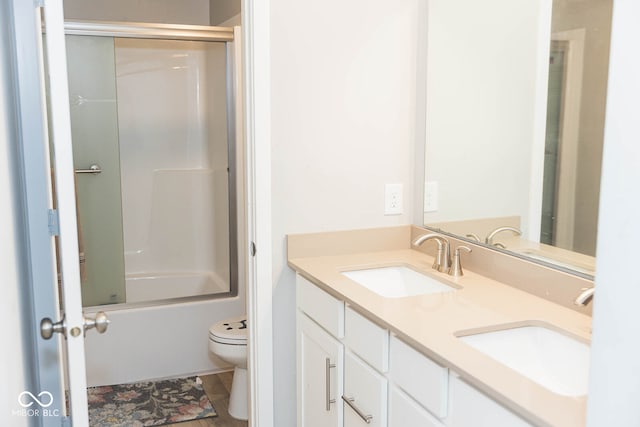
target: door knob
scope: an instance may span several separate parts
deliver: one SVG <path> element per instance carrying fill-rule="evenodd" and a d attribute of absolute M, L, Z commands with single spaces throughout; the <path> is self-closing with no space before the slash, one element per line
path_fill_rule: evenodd
<path fill-rule="evenodd" d="M 105 333 L 107 329 L 110 322 L 105 312 L 100 311 L 96 313 L 95 318 L 84 317 L 84 330 L 85 336 L 88 329 L 95 328 L 98 333 Z"/>
<path fill-rule="evenodd" d="M 65 316 L 58 322 L 54 322 L 49 318 L 43 318 L 40 324 L 40 330 L 42 338 L 47 340 L 51 338 L 54 333 L 62 333 L 65 338 L 67 337 L 66 324 Z M 83 319 L 83 327 L 85 335 L 86 335 L 87 330 L 95 328 L 98 333 L 104 333 L 107 329 L 110 321 L 104 312 L 101 311 L 96 313 L 95 318 L 85 317 Z M 80 334 L 80 328 L 72 328 L 71 335 L 75 337 Z"/>
<path fill-rule="evenodd" d="M 66 325 L 65 318 L 64 316 L 60 321 L 55 323 L 49 318 L 42 318 L 40 325 L 40 330 L 42 338 L 46 340 L 50 339 L 54 333 L 62 333 L 66 339 Z"/>

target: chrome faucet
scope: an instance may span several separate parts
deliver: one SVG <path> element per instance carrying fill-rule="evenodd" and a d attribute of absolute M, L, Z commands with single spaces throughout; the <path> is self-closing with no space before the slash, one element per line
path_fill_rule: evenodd
<path fill-rule="evenodd" d="M 448 272 L 451 265 L 451 258 L 449 241 L 440 235 L 433 233 L 429 233 L 420 236 L 414 240 L 413 245 L 418 247 L 427 241 L 432 240 L 436 241 L 438 247 L 432 268 L 441 272 Z"/>
<path fill-rule="evenodd" d="M 507 248 L 503 244 L 499 243 L 494 243 L 493 240 L 496 235 L 502 232 L 507 231 L 511 231 L 514 235 L 519 236 L 522 234 L 521 230 L 517 228 L 508 226 L 502 226 L 504 227 L 499 227 L 490 232 L 485 239 L 485 243 L 489 245 L 496 246 L 503 248 Z"/>
<path fill-rule="evenodd" d="M 582 292 L 578 295 L 574 301 L 574 305 L 579 305 L 586 306 L 590 300 L 594 297 L 595 287 L 590 287 L 592 288 L 582 288 L 581 290 Z"/>

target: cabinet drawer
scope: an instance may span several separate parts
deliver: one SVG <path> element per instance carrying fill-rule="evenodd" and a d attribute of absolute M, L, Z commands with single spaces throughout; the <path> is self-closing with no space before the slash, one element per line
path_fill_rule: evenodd
<path fill-rule="evenodd" d="M 340 338 L 344 338 L 344 302 L 333 297 L 306 279 L 299 275 L 296 276 L 297 290 L 297 307 L 314 320 L 321 326 L 335 337 Z"/>
<path fill-rule="evenodd" d="M 345 351 L 343 406 L 344 427 L 370 426 L 379 427 L 386 427 L 387 423 L 387 380 L 351 352 Z M 362 417 L 371 416 L 369 424 Z M 345 399 L 351 401 L 346 403 Z"/>
<path fill-rule="evenodd" d="M 429 413 L 409 396 L 394 386 L 390 386 L 389 401 L 389 422 L 388 427 L 444 427 L 444 425 Z"/>
<path fill-rule="evenodd" d="M 448 420 L 448 425 L 452 427 L 464 427 L 472 425 L 475 427 L 491 427 L 498 426 L 521 427 L 534 427 L 530 423 L 462 380 L 456 374 L 451 373 L 450 385 L 451 389 L 451 407 L 450 416 Z"/>
<path fill-rule="evenodd" d="M 347 306 L 345 314 L 345 336 L 344 341 L 347 347 L 380 372 L 384 373 L 388 371 L 389 365 L 389 334 L 388 330 L 380 327 L 355 311 L 351 307 Z"/>
<path fill-rule="evenodd" d="M 396 385 L 402 389 L 433 414 L 440 418 L 444 418 L 447 414 L 448 386 L 448 369 L 439 365 L 392 335 L 390 342 L 390 363 L 389 376 Z"/>

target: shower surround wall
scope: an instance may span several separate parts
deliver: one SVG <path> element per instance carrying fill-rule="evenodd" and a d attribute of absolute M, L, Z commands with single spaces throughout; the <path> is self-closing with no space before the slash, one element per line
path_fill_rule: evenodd
<path fill-rule="evenodd" d="M 225 76 L 226 56 L 224 44 L 182 41 L 126 39 L 115 39 L 122 194 L 127 303 L 229 291 L 229 229 L 226 112 L 226 83 Z"/>

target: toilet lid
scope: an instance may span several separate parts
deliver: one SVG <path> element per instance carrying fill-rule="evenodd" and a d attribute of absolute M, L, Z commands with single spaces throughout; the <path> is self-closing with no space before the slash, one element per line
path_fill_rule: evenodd
<path fill-rule="evenodd" d="M 212 325 L 209 330 L 209 336 L 211 340 L 222 343 L 241 345 L 246 344 L 247 340 L 247 320 L 246 315 L 223 320 Z"/>

